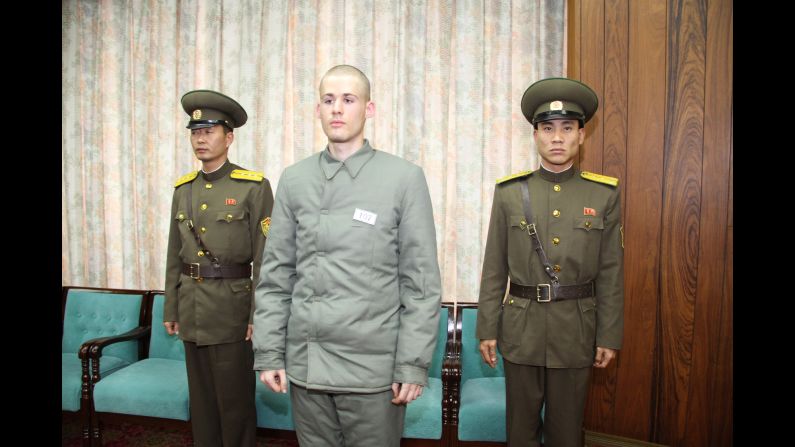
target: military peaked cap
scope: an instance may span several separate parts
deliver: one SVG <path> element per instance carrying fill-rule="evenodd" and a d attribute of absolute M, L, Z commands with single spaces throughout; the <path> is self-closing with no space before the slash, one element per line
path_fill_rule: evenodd
<path fill-rule="evenodd" d="M 598 98 L 594 91 L 586 85 L 578 81 L 566 78 L 546 78 L 538 81 L 529 86 L 522 97 L 521 108 L 526 119 L 534 125 L 539 122 L 557 119 L 577 119 L 582 125 L 590 119 L 596 111 L 598 106 Z"/>
<path fill-rule="evenodd" d="M 210 90 L 194 90 L 184 94 L 181 101 L 184 110 L 190 116 L 190 120 L 186 128 L 193 129 L 211 127 L 217 124 L 225 125 L 231 129 L 239 127 L 246 123 L 247 119 L 247 114 L 243 107 L 235 100 L 221 93 Z"/>

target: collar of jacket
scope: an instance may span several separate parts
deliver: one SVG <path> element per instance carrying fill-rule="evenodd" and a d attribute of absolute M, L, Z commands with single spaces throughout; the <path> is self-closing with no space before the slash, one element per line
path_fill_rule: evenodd
<path fill-rule="evenodd" d="M 204 173 L 202 170 L 201 174 L 204 180 L 208 182 L 213 182 L 217 181 L 226 176 L 231 172 L 233 166 L 227 158 L 222 166 L 218 169 L 210 173 Z"/>
<path fill-rule="evenodd" d="M 370 146 L 369 141 L 365 138 L 363 146 L 343 162 L 337 160 L 332 157 L 327 146 L 320 156 L 320 164 L 327 180 L 331 180 L 339 171 L 342 167 L 346 167 L 351 177 L 355 178 L 363 167 L 375 154 L 375 150 Z"/>
<path fill-rule="evenodd" d="M 555 183 L 561 183 L 566 181 L 572 178 L 576 174 L 576 170 L 573 166 L 568 169 L 564 171 L 559 173 L 555 173 L 545 169 L 542 165 L 537 172 L 540 177 L 547 181 Z"/>

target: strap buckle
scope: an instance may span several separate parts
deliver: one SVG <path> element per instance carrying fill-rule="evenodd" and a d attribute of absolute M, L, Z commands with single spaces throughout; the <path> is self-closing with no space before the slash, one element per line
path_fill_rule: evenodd
<path fill-rule="evenodd" d="M 539 284 L 536 286 L 537 296 L 537 302 L 551 302 L 552 298 L 551 295 L 551 291 L 552 289 L 550 284 Z M 543 299 L 541 295 L 541 291 L 542 287 L 546 287 L 548 291 L 548 294 L 547 299 Z"/>
<path fill-rule="evenodd" d="M 524 218 L 520 222 L 520 228 L 522 231 L 526 231 L 531 238 L 533 235 L 537 234 L 535 223 L 532 223 L 528 224 Z"/>
<path fill-rule="evenodd" d="M 199 280 L 203 279 L 200 274 L 200 264 L 198 263 L 190 263 L 189 266 L 189 277 L 195 280 Z"/>

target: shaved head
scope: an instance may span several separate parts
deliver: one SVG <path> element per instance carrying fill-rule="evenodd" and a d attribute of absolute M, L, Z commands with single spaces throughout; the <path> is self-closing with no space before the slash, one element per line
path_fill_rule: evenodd
<path fill-rule="evenodd" d="M 368 78 L 358 69 L 349 65 L 338 65 L 333 67 L 326 72 L 320 82 L 319 87 L 320 94 L 323 95 L 323 84 L 327 77 L 338 76 L 348 76 L 356 78 L 361 89 L 360 93 L 361 95 L 361 99 L 366 102 L 370 100 L 370 83 Z"/>

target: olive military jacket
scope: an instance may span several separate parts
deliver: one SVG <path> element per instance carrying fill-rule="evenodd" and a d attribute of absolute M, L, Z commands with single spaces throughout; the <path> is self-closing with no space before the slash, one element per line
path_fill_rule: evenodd
<path fill-rule="evenodd" d="M 365 139 L 364 146 L 343 162 L 331 158 L 328 148 L 286 169 L 280 179 L 275 202 L 272 226 L 262 265 L 262 271 L 255 295 L 256 302 L 254 338 L 255 370 L 286 370 L 289 380 L 310 389 L 347 392 L 376 392 L 388 390 L 393 382 L 425 385 L 438 331 L 441 284 L 431 201 L 425 177 L 421 168 L 401 158 L 373 149 Z"/>
<path fill-rule="evenodd" d="M 538 171 L 522 173 L 500 180 L 495 188 L 482 272 L 476 334 L 479 339 L 497 339 L 499 348 L 505 359 L 514 363 L 555 368 L 576 368 L 592 366 L 595 355 L 595 346 L 616 349 L 621 347 L 623 331 L 623 246 L 620 207 L 620 196 L 615 178 L 580 172 L 573 168 L 561 173 L 553 173 L 542 168 Z M 521 285 L 534 285 L 550 283 L 528 233 L 519 227 L 524 216 L 520 181 L 529 184 L 531 208 L 541 243 L 560 280 L 561 286 L 595 282 L 595 297 L 546 302 L 506 295 L 508 280 Z"/>
<path fill-rule="evenodd" d="M 245 265 L 253 262 L 253 281 L 257 282 L 260 272 L 261 256 L 265 245 L 270 215 L 273 205 L 273 195 L 269 181 L 259 173 L 244 170 L 228 161 L 220 169 L 208 174 L 198 171 L 184 176 L 177 181 L 172 203 L 166 267 L 164 322 L 175 321 L 179 323 L 179 335 L 182 340 L 208 345 L 235 342 L 245 339 L 247 328 L 253 318 L 253 302 L 252 279 L 206 278 L 198 281 L 181 272 L 183 263 L 212 264 L 208 256 L 198 254 L 202 251 L 187 223 L 191 219 L 206 248 L 217 257 L 221 265 Z"/>

